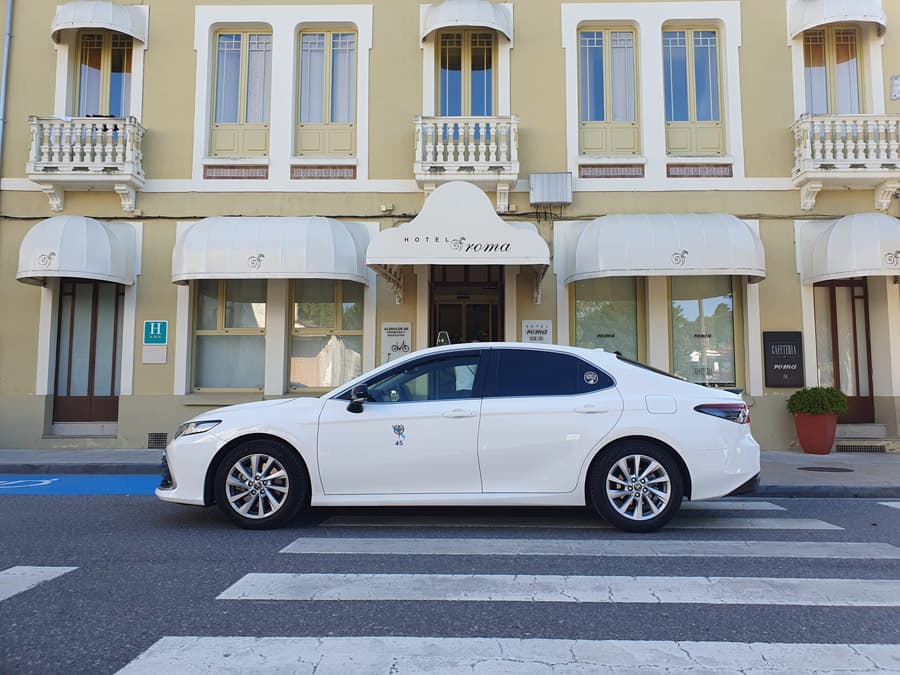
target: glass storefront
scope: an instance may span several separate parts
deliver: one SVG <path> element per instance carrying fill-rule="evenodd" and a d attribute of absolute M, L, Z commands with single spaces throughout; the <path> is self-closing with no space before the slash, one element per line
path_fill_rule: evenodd
<path fill-rule="evenodd" d="M 734 325 L 734 297 L 731 277 L 725 276 L 691 277 L 672 277 L 671 284 L 671 320 L 673 373 L 690 381 L 704 385 L 736 387 Z"/>
<path fill-rule="evenodd" d="M 629 359 L 638 359 L 637 294 L 636 278 L 630 277 L 622 278 L 601 278 L 584 280 L 575 282 L 574 331 L 574 344 L 579 347 L 600 348 L 612 352 L 618 352 Z"/>

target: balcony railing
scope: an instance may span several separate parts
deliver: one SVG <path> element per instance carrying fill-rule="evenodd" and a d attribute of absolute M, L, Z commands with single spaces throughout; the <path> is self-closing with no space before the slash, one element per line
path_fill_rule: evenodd
<path fill-rule="evenodd" d="M 29 119 L 31 143 L 26 169 L 28 177 L 41 185 L 50 198 L 52 211 L 63 209 L 63 193 L 67 190 L 115 190 L 121 197 L 124 211 L 134 211 L 134 192 L 144 186 L 142 143 L 145 130 L 134 117 L 121 118 L 74 117 L 68 118 L 34 116 Z"/>
<path fill-rule="evenodd" d="M 498 211 L 506 211 L 508 207 L 508 190 L 517 181 L 519 172 L 518 151 L 518 116 L 466 117 L 420 117 L 415 120 L 416 144 L 414 170 L 418 182 L 429 192 L 438 184 L 453 180 L 465 180 L 481 184 L 488 189 L 497 189 Z"/>
<path fill-rule="evenodd" d="M 805 114 L 791 126 L 794 139 L 794 158 L 793 181 L 801 187 L 804 211 L 813 208 L 817 191 L 834 187 L 876 190 L 876 208 L 886 209 L 900 181 L 900 115 L 811 115 Z"/>

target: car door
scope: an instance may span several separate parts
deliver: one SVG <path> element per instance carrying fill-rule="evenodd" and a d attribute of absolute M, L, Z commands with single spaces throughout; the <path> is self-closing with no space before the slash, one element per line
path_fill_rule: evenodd
<path fill-rule="evenodd" d="M 563 493 L 575 489 L 584 461 L 591 451 L 611 430 L 621 415 L 623 403 L 612 378 L 598 367 L 568 353 L 542 349 L 521 349 L 495 348 L 483 402 L 479 438 L 479 455 L 484 493 Z"/>
<path fill-rule="evenodd" d="M 481 493 L 481 483 L 477 452 L 477 441 L 484 374 L 481 365 L 486 359 L 479 348 L 409 361 L 367 383 L 370 399 L 359 413 L 348 412 L 348 395 L 325 402 L 319 419 L 318 462 L 325 494 L 366 494 Z"/>

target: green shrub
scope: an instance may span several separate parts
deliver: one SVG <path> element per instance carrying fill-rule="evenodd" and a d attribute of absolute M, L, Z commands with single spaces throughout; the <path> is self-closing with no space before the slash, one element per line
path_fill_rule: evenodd
<path fill-rule="evenodd" d="M 815 415 L 828 414 L 844 414 L 848 408 L 848 403 L 846 395 L 838 389 L 833 387 L 810 387 L 801 389 L 790 396 L 787 401 L 787 409 L 792 414 L 802 413 Z"/>

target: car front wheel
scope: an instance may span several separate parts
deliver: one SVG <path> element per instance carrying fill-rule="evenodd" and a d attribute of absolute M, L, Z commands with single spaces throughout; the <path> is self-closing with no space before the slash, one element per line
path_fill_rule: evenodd
<path fill-rule="evenodd" d="M 679 467 L 670 451 L 653 444 L 634 441 L 618 444 L 605 450 L 592 467 L 590 478 L 590 494 L 593 507 L 600 516 L 619 529 L 631 532 L 650 532 L 659 529 L 673 517 L 680 507 L 683 496 L 683 478 Z"/>
<path fill-rule="evenodd" d="M 230 450 L 218 465 L 215 475 L 215 495 L 217 505 L 233 522 L 246 529 L 269 529 L 279 527 L 293 519 L 308 499 L 308 473 L 296 451 L 274 440 L 263 439 L 245 441 Z"/>

